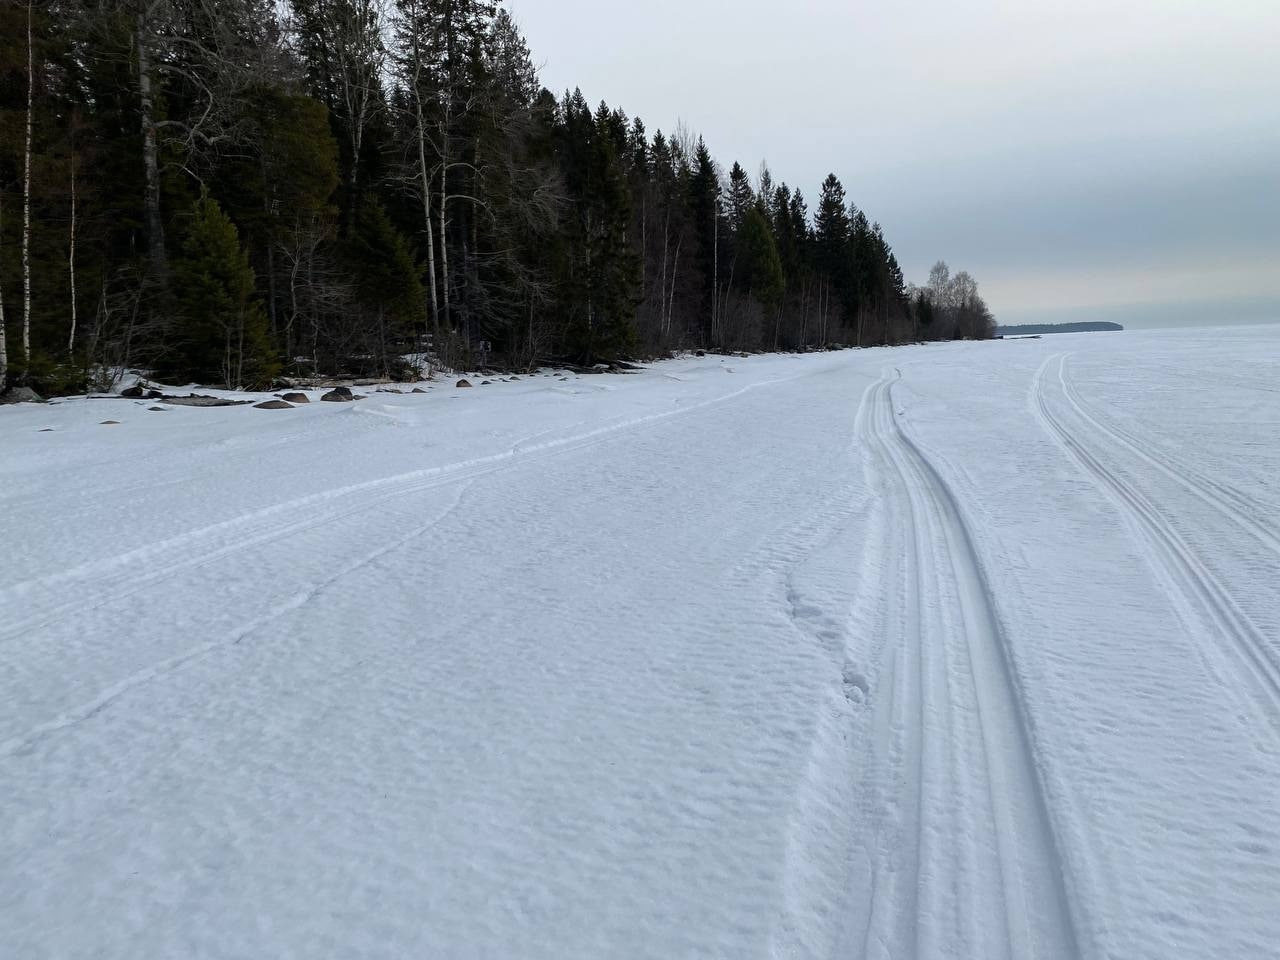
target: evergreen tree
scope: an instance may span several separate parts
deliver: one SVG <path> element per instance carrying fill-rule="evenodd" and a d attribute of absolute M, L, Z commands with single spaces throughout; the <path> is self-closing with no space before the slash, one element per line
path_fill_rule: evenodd
<path fill-rule="evenodd" d="M 416 325 L 424 322 L 424 293 L 420 279 L 421 273 L 404 236 L 394 227 L 382 206 L 373 199 L 366 199 L 355 212 L 350 227 L 346 244 L 347 260 L 354 273 L 356 291 L 377 325 L 378 335 L 376 343 L 383 348 L 380 360 L 384 373 L 390 373 L 392 364 L 384 349 L 388 340 L 399 340 L 412 336 Z"/>
<path fill-rule="evenodd" d="M 164 370 L 182 382 L 221 383 L 228 387 L 267 387 L 278 369 L 268 335 L 266 318 L 254 293 L 254 274 L 235 227 L 216 202 L 206 195 L 194 204 L 180 257 L 174 267 L 180 324 L 172 353 Z"/>
<path fill-rule="evenodd" d="M 539 85 L 532 52 L 511 16 L 492 0 L 291 0 L 286 9 L 268 0 L 38 0 L 29 7 L 24 3 L 0 4 L 0 282 L 11 368 L 47 392 L 81 389 L 87 372 L 143 367 L 176 377 L 240 383 L 264 380 L 273 355 L 318 372 L 391 371 L 410 338 L 428 328 L 437 363 L 464 364 L 479 341 L 491 343 L 495 361 L 525 364 L 550 355 L 588 359 L 714 345 L 751 349 L 839 342 L 897 342 L 922 332 L 937 338 L 989 335 L 991 314 L 966 273 L 909 298 L 899 265 L 880 229 L 849 203 L 837 178 L 827 178 L 812 227 L 804 196 L 761 166 L 755 190 L 741 163 L 722 176 L 708 144 L 684 130 L 654 136 L 617 106 L 591 111 L 577 91 L 560 103 Z M 175 271 L 194 283 L 179 291 Z"/>
<path fill-rule="evenodd" d="M 688 187 L 689 207 L 696 250 L 695 262 L 702 293 L 700 308 L 701 321 L 701 342 L 711 345 L 716 319 L 719 276 L 720 182 L 715 163 L 703 139 L 699 136 L 694 153 Z"/>
<path fill-rule="evenodd" d="M 776 309 L 781 300 L 785 286 L 782 264 L 770 225 L 761 211 L 753 206 L 747 209 L 738 238 L 738 256 L 744 284 L 752 296 L 771 309 Z"/>
<path fill-rule="evenodd" d="M 560 134 L 566 178 L 574 212 L 570 220 L 567 257 L 562 282 L 566 322 L 565 343 L 570 354 L 583 363 L 622 356 L 633 350 L 635 335 L 633 320 L 638 281 L 638 261 L 629 243 L 630 203 L 621 163 L 617 154 L 611 116 L 604 105 L 594 119 L 579 91 L 564 104 Z"/>
<path fill-rule="evenodd" d="M 764 216 L 771 224 L 775 216 L 776 187 L 771 171 L 766 163 L 762 162 L 760 167 L 758 180 L 757 201 Z"/>
<path fill-rule="evenodd" d="M 850 222 L 846 208 L 845 189 L 834 173 L 828 175 L 821 188 L 818 206 L 814 216 L 814 240 L 818 265 L 832 280 L 838 283 L 848 275 L 848 246 L 850 239 Z"/>
<path fill-rule="evenodd" d="M 755 199 L 748 175 L 739 163 L 735 162 L 732 167 L 729 176 L 728 204 L 730 225 L 735 233 L 741 230 L 748 211 L 754 204 Z"/>

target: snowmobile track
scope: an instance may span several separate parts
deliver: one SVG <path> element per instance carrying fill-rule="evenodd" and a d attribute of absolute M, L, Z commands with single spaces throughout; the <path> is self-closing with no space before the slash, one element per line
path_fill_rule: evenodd
<path fill-rule="evenodd" d="M 633 431 L 725 403 L 756 389 L 786 382 L 790 377 L 757 383 L 715 398 L 664 412 L 604 425 L 570 436 L 535 442 L 544 432 L 515 443 L 510 449 L 486 456 L 327 490 L 283 502 L 48 576 L 13 584 L 0 591 L 0 604 L 21 598 L 37 612 L 16 621 L 0 623 L 0 643 L 18 639 L 69 616 L 92 611 L 170 579 L 187 570 L 232 558 L 250 548 L 278 541 L 372 511 L 387 503 L 425 490 L 473 480 L 523 463 L 580 450 L 619 439 Z M 33 602 L 32 593 L 48 592 L 48 603 Z"/>

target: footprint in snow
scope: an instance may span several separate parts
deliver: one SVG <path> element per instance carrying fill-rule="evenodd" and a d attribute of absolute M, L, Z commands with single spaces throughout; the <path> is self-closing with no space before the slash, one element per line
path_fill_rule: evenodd
<path fill-rule="evenodd" d="M 850 664 L 846 663 L 842 672 L 842 681 L 846 698 L 852 703 L 860 704 L 866 702 L 869 695 L 869 685 L 865 676 Z"/>

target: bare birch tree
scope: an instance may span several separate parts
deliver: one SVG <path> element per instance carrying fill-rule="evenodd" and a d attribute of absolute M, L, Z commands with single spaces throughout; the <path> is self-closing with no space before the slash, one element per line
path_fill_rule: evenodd
<path fill-rule="evenodd" d="M 68 258 L 68 264 L 70 303 L 70 327 L 68 343 L 68 356 L 74 358 L 77 327 L 77 292 L 75 266 L 77 215 L 77 160 L 74 150 L 74 141 L 71 146 L 70 169 L 70 216 Z"/>

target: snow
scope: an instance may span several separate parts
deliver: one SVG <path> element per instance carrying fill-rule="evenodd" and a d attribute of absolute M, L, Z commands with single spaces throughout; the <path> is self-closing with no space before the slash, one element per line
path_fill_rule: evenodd
<path fill-rule="evenodd" d="M 0 874 L 2 953 L 16 957 L 714 957 L 1274 957 L 1280 913 L 1280 327 L 1146 332 L 769 357 L 676 359 L 628 376 L 539 375 L 462 390 L 441 382 L 419 395 L 372 393 L 352 404 L 314 403 L 291 410 L 172 407 L 108 398 L 0 408 Z"/>

